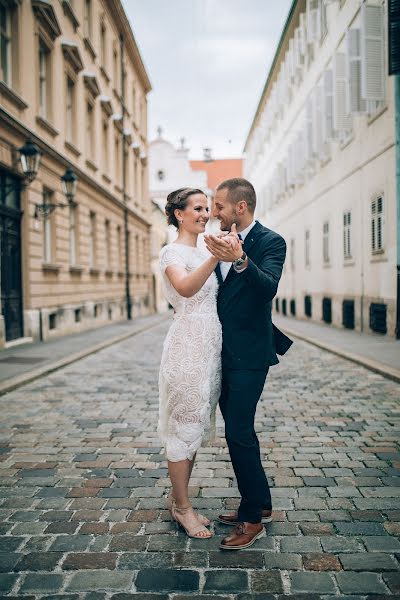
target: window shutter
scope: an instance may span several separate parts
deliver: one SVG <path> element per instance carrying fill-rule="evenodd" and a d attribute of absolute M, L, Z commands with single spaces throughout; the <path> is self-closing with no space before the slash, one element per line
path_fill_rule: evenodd
<path fill-rule="evenodd" d="M 383 6 L 377 6 L 369 5 L 364 3 L 361 7 L 362 28 L 361 33 L 362 37 L 361 41 L 362 63 L 361 81 L 362 85 L 362 97 L 366 100 L 371 100 L 380 101 L 384 100 L 385 69 L 384 68 L 384 39 L 383 16 Z"/>
<path fill-rule="evenodd" d="M 313 156 L 313 103 L 311 95 L 307 100 L 306 105 L 306 137 L 307 135 L 306 142 L 307 148 L 306 155 L 308 161 L 312 160 Z"/>
<path fill-rule="evenodd" d="M 361 96 L 361 35 L 359 29 L 349 29 L 346 33 L 347 57 L 346 65 L 347 67 L 347 84 L 346 105 L 348 114 L 360 113 L 366 111 L 366 103 Z"/>
<path fill-rule="evenodd" d="M 323 138 L 325 142 L 333 138 L 333 93 L 333 74 L 332 69 L 329 69 L 324 72 L 323 81 L 323 100 L 324 104 L 323 127 Z"/>
<path fill-rule="evenodd" d="M 320 4 L 320 0 L 307 0 L 307 6 L 306 10 L 307 16 L 307 39 L 308 43 L 312 43 L 320 39 L 321 31 Z"/>
<path fill-rule="evenodd" d="M 388 44 L 389 60 L 389 75 L 400 75 L 400 0 L 389 0 L 388 5 L 388 26 L 389 40 Z"/>
<path fill-rule="evenodd" d="M 336 52 L 333 63 L 334 77 L 334 109 L 333 113 L 334 121 L 334 130 L 343 135 L 343 132 L 349 131 L 351 128 L 351 118 L 348 114 L 346 108 L 346 55 L 342 52 Z"/>

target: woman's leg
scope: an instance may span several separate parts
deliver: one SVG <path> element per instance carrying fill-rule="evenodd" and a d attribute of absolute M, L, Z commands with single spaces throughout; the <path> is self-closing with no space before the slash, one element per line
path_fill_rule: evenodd
<path fill-rule="evenodd" d="M 179 508 L 184 508 L 190 505 L 188 493 L 188 485 L 191 469 L 191 461 L 185 460 L 174 462 L 168 461 L 168 469 L 172 487 L 172 495 L 176 503 Z"/>

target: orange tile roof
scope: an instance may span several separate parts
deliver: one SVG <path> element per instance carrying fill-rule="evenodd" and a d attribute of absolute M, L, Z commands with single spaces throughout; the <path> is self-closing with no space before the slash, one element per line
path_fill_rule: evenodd
<path fill-rule="evenodd" d="M 210 162 L 206 162 L 202 160 L 191 160 L 190 163 L 192 169 L 206 171 L 208 179 L 208 187 L 213 190 L 223 181 L 230 178 L 243 177 L 243 159 L 216 159 Z"/>

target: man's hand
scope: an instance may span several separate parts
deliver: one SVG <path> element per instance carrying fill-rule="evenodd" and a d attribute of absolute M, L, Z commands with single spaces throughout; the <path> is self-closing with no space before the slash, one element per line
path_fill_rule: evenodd
<path fill-rule="evenodd" d="M 204 238 L 207 249 L 220 261 L 227 262 L 232 262 L 240 258 L 243 253 L 242 246 L 242 242 L 238 237 L 236 229 L 236 224 L 234 223 L 231 228 L 231 231 L 223 237 L 219 237 L 218 235 L 206 235 Z"/>

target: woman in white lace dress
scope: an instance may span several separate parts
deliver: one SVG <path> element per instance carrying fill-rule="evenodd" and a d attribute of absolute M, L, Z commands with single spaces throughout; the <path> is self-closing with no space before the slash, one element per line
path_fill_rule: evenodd
<path fill-rule="evenodd" d="M 196 513 L 191 506 L 188 494 L 188 486 L 197 451 L 210 427 L 211 412 L 215 409 L 220 394 L 222 333 L 217 311 L 216 300 L 218 284 L 214 270 L 218 262 L 207 250 L 197 246 L 198 235 L 204 233 L 206 224 L 209 218 L 207 198 L 200 189 L 183 188 L 169 194 L 165 210 L 169 224 L 175 225 L 179 231 L 177 239 L 163 248 L 160 255 L 160 265 L 165 284 L 167 299 L 174 309 L 174 319 L 164 343 L 159 376 L 160 402 L 158 431 L 165 448 L 172 488 L 169 504 L 172 517 L 182 525 L 191 537 L 204 538 L 213 535 L 205 526 L 210 524 L 209 520 Z M 240 243 L 237 239 L 231 243 Z"/>

